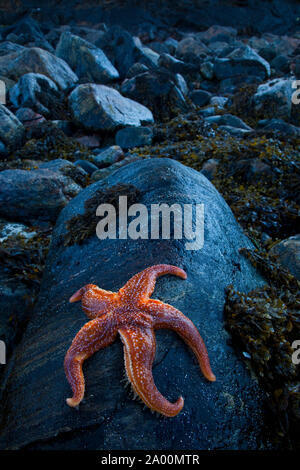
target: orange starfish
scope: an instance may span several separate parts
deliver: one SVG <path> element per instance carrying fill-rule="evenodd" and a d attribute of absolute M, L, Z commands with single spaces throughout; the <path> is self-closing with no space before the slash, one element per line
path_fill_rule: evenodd
<path fill-rule="evenodd" d="M 67 404 L 72 407 L 77 406 L 84 397 L 85 385 L 82 369 L 82 365 L 85 360 L 97 351 L 111 344 L 119 333 L 124 345 L 125 365 L 127 376 L 132 385 L 134 391 L 150 409 L 169 417 L 177 415 L 183 407 L 184 401 L 181 396 L 175 403 L 171 403 L 161 395 L 155 385 L 152 374 L 152 366 L 155 354 L 156 344 L 154 330 L 164 328 L 176 331 L 193 351 L 197 358 L 201 369 L 205 377 L 210 381 L 216 381 L 215 375 L 211 371 L 207 351 L 204 343 L 194 324 L 178 310 L 172 306 L 149 298 L 153 292 L 157 277 L 166 274 L 172 274 L 186 279 L 187 275 L 183 270 L 175 266 L 162 264 L 150 267 L 135 275 L 116 293 L 103 290 L 92 284 L 88 284 L 81 288 L 70 298 L 70 302 L 82 301 L 82 308 L 91 321 L 85 324 L 75 337 L 66 355 L 64 363 L 65 372 L 73 392 L 73 397 L 67 399 Z"/>

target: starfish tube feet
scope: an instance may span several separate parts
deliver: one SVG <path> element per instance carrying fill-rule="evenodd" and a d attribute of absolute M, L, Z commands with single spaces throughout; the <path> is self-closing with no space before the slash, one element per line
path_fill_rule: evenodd
<path fill-rule="evenodd" d="M 152 372 L 152 366 L 155 355 L 155 348 L 156 344 L 154 334 L 150 328 L 146 329 L 136 328 L 123 328 L 118 331 L 120 335 L 124 346 L 125 367 L 127 376 L 132 385 L 133 390 L 152 411 L 156 411 L 167 417 L 174 417 L 180 412 L 184 404 L 182 396 L 174 403 L 169 402 L 158 390 L 154 382 Z"/>

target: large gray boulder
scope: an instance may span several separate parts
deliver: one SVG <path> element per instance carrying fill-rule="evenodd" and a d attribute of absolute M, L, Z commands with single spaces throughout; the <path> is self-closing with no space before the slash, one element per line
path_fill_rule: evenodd
<path fill-rule="evenodd" d="M 53 235 L 38 303 L 20 346 L 15 352 L 10 369 L 6 374 L 7 386 L 1 401 L 3 421 L 1 427 L 0 448 L 56 449 L 257 449 L 266 446 L 261 436 L 263 429 L 263 405 L 264 395 L 232 348 L 229 336 L 224 327 L 223 312 L 226 285 L 231 283 L 240 291 L 247 291 L 263 283 L 254 269 L 239 252 L 240 247 L 251 247 L 251 243 L 242 232 L 227 204 L 210 182 L 201 174 L 170 159 L 150 159 L 129 164 L 107 178 L 88 187 L 69 203 L 59 216 Z M 153 370 L 158 389 L 173 402 L 181 393 L 186 400 L 182 412 L 174 418 L 158 417 L 132 399 L 122 384 L 124 359 L 121 342 L 117 339 L 112 345 L 94 355 L 85 363 L 86 395 L 78 410 L 67 407 L 65 400 L 71 393 L 63 371 L 64 357 L 74 336 L 87 320 L 78 304 L 69 304 L 68 299 L 79 288 L 87 283 L 95 283 L 105 289 L 116 291 L 133 275 L 147 267 L 160 263 L 167 263 L 179 266 L 187 271 L 188 277 L 186 281 L 170 276 L 164 276 L 159 280 L 152 296 L 177 307 L 195 323 L 204 338 L 217 379 L 216 383 L 208 383 L 203 377 L 190 352 L 176 335 L 167 330 L 156 332 L 158 348 Z M 186 239 L 157 239 L 100 240 L 93 234 L 81 244 L 64 246 L 67 224 L 73 217 L 85 213 L 85 203 L 98 195 L 97 203 L 107 202 L 102 191 L 118 184 L 118 192 L 131 197 L 131 202 L 143 203 L 150 212 L 150 205 L 156 203 L 205 204 L 204 245 L 202 249 L 191 251 L 186 249 Z M 92 211 L 88 220 L 88 228 L 99 220 Z M 72 219 L 70 236 L 76 236 Z"/>
<path fill-rule="evenodd" d="M 76 87 L 69 97 L 69 105 L 73 115 L 74 120 L 79 124 L 89 130 L 99 131 L 113 131 L 120 128 L 128 126 L 138 126 L 144 124 L 153 122 L 153 115 L 149 109 L 135 101 L 124 97 L 116 90 L 104 85 L 84 84 Z"/>
<path fill-rule="evenodd" d="M 0 74 L 17 81 L 24 74 L 32 72 L 39 73 L 45 75 L 51 79 L 57 84 L 59 88 L 64 89 L 68 88 L 78 81 L 78 76 L 74 73 L 66 62 L 49 52 L 39 48 L 35 47 L 31 48 L 25 49 L 20 52 L 3 56 L 0 57 Z"/>
<path fill-rule="evenodd" d="M 118 78 L 119 78 L 119 73 L 101 49 L 81 38 L 67 31 L 62 33 L 56 49 L 56 55 L 67 62 L 80 79 L 84 79 L 89 82 L 104 83 L 108 83 Z"/>

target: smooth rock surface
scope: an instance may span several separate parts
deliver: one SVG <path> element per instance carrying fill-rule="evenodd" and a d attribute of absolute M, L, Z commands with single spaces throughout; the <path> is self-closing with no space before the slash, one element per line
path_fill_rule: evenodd
<path fill-rule="evenodd" d="M 24 134 L 24 128 L 22 124 L 16 116 L 7 108 L 4 105 L 0 104 L 0 138 L 3 143 L 11 149 L 17 148 L 22 142 Z"/>
<path fill-rule="evenodd" d="M 111 131 L 128 126 L 138 126 L 144 123 L 149 123 L 153 122 L 153 117 L 151 111 L 141 104 L 123 96 L 116 90 L 103 85 L 85 84 L 76 87 L 69 97 L 69 103 L 74 119 L 80 124 L 87 129 L 96 131 L 98 130 Z"/>
<path fill-rule="evenodd" d="M 45 75 L 51 79 L 63 90 L 69 87 L 78 81 L 78 77 L 71 69 L 67 63 L 49 52 L 39 48 L 35 47 L 33 48 L 25 49 L 18 53 L 0 57 L 0 68 L 1 74 L 6 76 L 14 80 L 18 80 L 24 74 L 32 72 L 39 73 Z"/>
<path fill-rule="evenodd" d="M 86 81 L 100 83 L 108 83 L 118 78 L 119 77 L 119 73 L 106 56 L 103 51 L 94 45 L 83 39 L 67 31 L 61 34 L 61 37 L 56 49 L 56 55 L 67 62 L 80 79 L 85 79 Z"/>
<path fill-rule="evenodd" d="M 28 171 L 26 170 L 14 169 L 16 170 L 5 170 L 0 173 L 0 215 L 9 219 L 24 222 L 38 220 L 36 219 L 54 221 L 62 208 L 66 205 L 70 198 L 76 195 L 82 189 L 71 179 L 62 175 L 46 169 Z"/>
<path fill-rule="evenodd" d="M 59 217 L 53 237 L 38 303 L 22 342 L 13 357 L 5 393 L 1 401 L 3 421 L 1 427 L 0 448 L 56 449 L 262 449 L 266 445 L 261 435 L 263 428 L 263 394 L 232 348 L 223 323 L 224 290 L 230 282 L 241 291 L 248 291 L 263 282 L 246 259 L 239 254 L 239 248 L 252 246 L 237 224 L 231 211 L 221 196 L 206 178 L 197 172 L 169 159 L 149 159 L 125 166 L 104 181 L 90 186 L 68 204 Z M 168 419 L 154 415 L 131 398 L 120 382 L 123 377 L 123 354 L 121 342 L 117 339 L 112 345 L 94 355 L 85 363 L 86 392 L 84 401 L 77 410 L 69 408 L 64 401 L 71 393 L 63 371 L 64 356 L 74 336 L 87 320 L 78 304 L 69 304 L 68 299 L 79 287 L 91 282 L 115 292 L 134 274 L 149 266 L 160 263 L 168 263 L 183 267 L 189 276 L 186 282 L 171 276 L 162 277 L 158 282 L 153 296 L 177 307 L 193 321 L 204 338 L 217 379 L 216 383 L 208 383 L 203 377 L 191 353 L 176 335 L 167 330 L 156 332 L 158 347 L 153 372 L 158 389 L 173 402 L 181 393 L 185 399 L 184 409 L 177 417 Z M 185 250 L 186 240 L 100 240 L 94 235 L 82 244 L 64 247 L 62 238 L 66 230 L 66 222 L 84 210 L 84 202 L 94 195 L 97 189 L 129 182 L 142 192 L 139 202 L 145 204 L 149 210 L 152 203 L 203 203 L 205 208 L 204 247 L 197 251 Z"/>
<path fill-rule="evenodd" d="M 28 107 L 42 114 L 49 115 L 49 106 L 51 109 L 51 102 L 54 98 L 58 99 L 59 95 L 59 90 L 53 80 L 42 74 L 36 73 L 28 73 L 23 75 L 15 85 L 9 90 L 9 96 L 12 103 L 15 107 Z"/>
<path fill-rule="evenodd" d="M 246 75 L 252 75 L 264 79 L 268 78 L 270 75 L 270 66 L 268 62 L 257 54 L 250 46 L 243 46 L 233 51 L 225 58 L 217 59 L 215 62 L 214 72 L 217 79 L 221 80 L 235 76 Z"/>

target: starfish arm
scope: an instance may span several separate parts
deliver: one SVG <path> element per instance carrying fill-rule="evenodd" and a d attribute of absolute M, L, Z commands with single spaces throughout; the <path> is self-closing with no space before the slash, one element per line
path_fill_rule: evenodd
<path fill-rule="evenodd" d="M 72 407 L 76 406 L 83 400 L 85 389 L 85 383 L 82 368 L 83 362 L 97 351 L 104 348 L 113 342 L 117 333 L 117 328 L 109 314 L 104 315 L 106 316 L 99 317 L 85 324 L 76 335 L 65 357 L 64 363 L 64 367 L 67 379 L 73 391 L 73 397 L 67 399 L 67 404 Z"/>
<path fill-rule="evenodd" d="M 166 274 L 170 274 L 186 279 L 187 276 L 184 270 L 175 266 L 164 264 L 159 265 L 151 266 L 133 276 L 120 290 L 119 293 L 125 295 L 136 298 L 140 300 L 150 297 L 153 292 L 155 287 L 156 279 L 161 276 Z"/>
<path fill-rule="evenodd" d="M 119 332 L 124 345 L 125 368 L 128 378 L 131 383 L 134 390 L 141 399 L 151 410 L 156 411 L 166 416 L 171 417 L 176 416 L 182 409 L 184 402 L 182 396 L 174 403 L 170 403 L 157 389 L 153 379 L 152 370 L 152 366 L 155 355 L 155 348 L 156 344 L 153 330 L 150 328 L 127 327 L 119 329 Z"/>
<path fill-rule="evenodd" d="M 199 365 L 204 376 L 210 381 L 215 381 L 216 378 L 211 369 L 208 355 L 206 347 L 202 338 L 192 321 L 171 305 L 166 304 L 157 300 L 150 299 L 147 303 L 146 312 L 152 314 L 153 318 L 153 329 L 170 329 L 176 332 L 192 350 L 197 358 Z"/>

